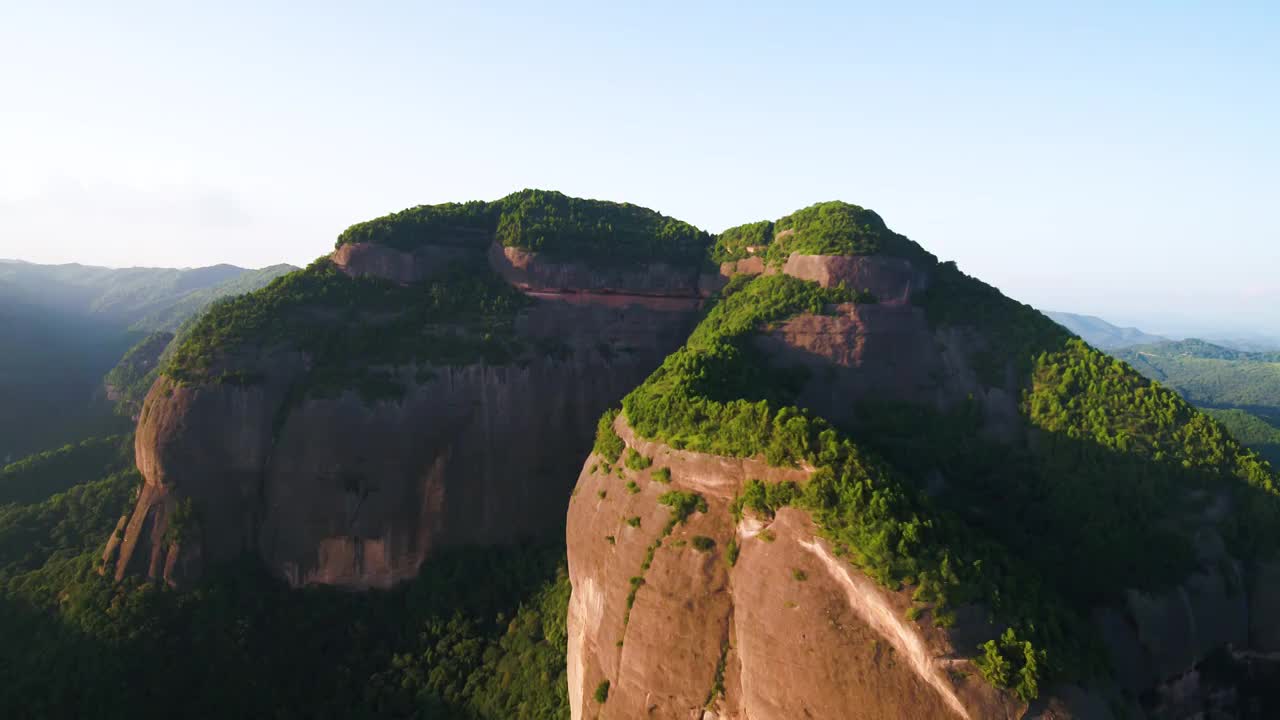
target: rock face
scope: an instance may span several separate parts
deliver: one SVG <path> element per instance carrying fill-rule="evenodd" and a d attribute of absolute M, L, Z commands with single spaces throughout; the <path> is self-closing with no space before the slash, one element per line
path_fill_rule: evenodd
<path fill-rule="evenodd" d="M 872 718 L 909 717 L 1020 718 L 1027 706 L 987 685 L 957 650 L 971 630 L 965 620 L 947 632 L 905 617 L 911 591 L 887 591 L 835 555 L 803 512 L 785 507 L 769 522 L 748 517 L 737 523 L 727 507 L 747 479 L 806 481 L 808 472 L 770 467 L 761 461 L 724 458 L 674 449 L 637 439 L 620 417 L 614 427 L 628 445 L 671 473 L 669 485 L 653 479 L 652 469 L 603 471 L 601 457 L 589 458 L 570 504 L 568 531 L 570 577 L 573 587 L 568 619 L 570 696 L 574 719 L 595 716 L 674 718 Z M 697 492 L 707 501 L 707 513 L 695 513 L 665 537 L 661 536 L 670 511 L 657 498 L 671 490 Z M 606 704 L 597 703 L 594 690 L 607 680 L 610 684 Z M 643 569 L 646 553 L 659 540 L 648 570 Z M 628 492 L 626 482 L 635 482 L 639 492 Z M 628 595 L 637 588 L 628 610 Z"/>
<path fill-rule="evenodd" d="M 916 298 L 929 287 L 929 274 L 904 259 L 878 256 L 841 257 L 792 255 L 781 271 L 831 288 L 842 284 L 851 289 L 870 290 L 876 303 L 838 305 L 830 315 L 801 314 L 756 337 L 754 342 L 776 366 L 805 368 L 809 378 L 796 403 L 834 421 L 857 424 L 859 405 L 870 402 L 907 402 L 949 411 L 972 397 L 981 402 L 986 433 L 1011 440 L 1018 424 L 1017 391 L 1010 368 L 1002 368 L 996 383 L 981 381 L 974 368 L 974 358 L 988 349 L 986 341 L 976 333 L 950 328 L 931 328 Z"/>
<path fill-rule="evenodd" d="M 454 247 L 446 245 L 426 245 L 411 252 L 402 251 L 386 246 L 369 243 L 343 244 L 331 254 L 331 261 L 345 273 L 353 277 L 380 277 L 402 284 L 420 282 L 447 269 L 450 262 L 465 257 L 471 250 L 465 247 Z"/>
<path fill-rule="evenodd" d="M 291 386 L 306 372 L 308 357 L 286 351 L 254 358 L 254 368 L 267 368 L 261 381 L 247 386 L 211 383 L 185 387 L 161 377 L 147 397 L 137 431 L 137 461 L 146 481 L 134 510 L 103 556 L 116 575 L 139 574 L 178 584 L 204 567 L 252 551 L 275 573 L 295 585 L 322 584 L 353 588 L 386 587 L 413 576 L 434 547 L 463 543 L 492 544 L 560 531 L 565 501 L 600 414 L 640 382 L 688 336 L 700 304 L 697 271 L 674 275 L 662 266 L 638 274 L 645 281 L 621 284 L 621 290 L 645 290 L 637 296 L 586 278 L 584 287 L 551 287 L 541 281 L 523 283 L 535 300 L 516 320 L 516 333 L 531 346 L 552 348 L 508 366 L 399 367 L 407 392 L 398 400 L 368 402 L 352 389 L 335 397 L 295 397 Z M 439 246 L 410 253 L 374 245 L 344 245 L 333 254 L 334 263 L 347 274 L 379 276 L 400 283 L 418 282 L 445 268 L 463 249 Z M 178 542 L 170 529 L 177 507 L 188 499 L 199 509 L 195 529 Z M 528 278 L 561 277 L 559 268 L 544 269 L 535 255 L 522 254 L 519 261 Z"/>
<path fill-rule="evenodd" d="M 770 467 L 761 460 L 726 458 L 678 450 L 637 437 L 620 416 L 614 427 L 628 446 L 670 472 L 670 485 L 657 481 L 651 469 L 637 471 L 593 455 L 584 465 L 570 506 L 567 535 L 571 583 L 568 668 L 573 718 L 630 717 L 721 719 L 943 717 L 980 718 L 1109 718 L 1120 708 L 1134 716 L 1186 717 L 1203 708 L 1242 707 L 1219 672 L 1207 681 L 1201 667 L 1216 653 L 1235 651 L 1227 664 L 1243 678 L 1275 670 L 1256 654 L 1275 650 L 1267 615 L 1276 606 L 1278 572 L 1270 565 L 1251 573 L 1229 554 L 1214 527 L 1233 511 L 1226 496 L 1199 498 L 1204 517 L 1187 525 L 1199 555 L 1199 568 L 1175 587 L 1157 592 L 1126 591 L 1120 601 L 1094 610 L 1093 619 L 1115 675 L 1086 688 L 1067 684 L 1045 689 L 1031 706 L 984 683 L 969 659 L 985 637 L 995 636 L 981 607 L 962 608 L 956 625 L 945 631 L 933 627 L 927 615 L 908 621 L 910 590 L 889 591 L 834 554 L 805 513 L 785 507 L 774 518 L 734 520 L 728 505 L 747 480 L 806 482 L 807 470 Z M 855 430 L 877 403 L 905 403 L 949 411 L 964 403 L 977 404 L 986 436 L 1005 444 L 1030 442 L 1013 367 L 977 368 L 993 349 L 982 335 L 965 327 L 932 328 L 916 298 L 929 287 L 930 275 L 897 258 L 793 256 L 781 269 L 741 260 L 727 271 L 792 274 L 824 285 L 871 290 L 878 303 L 839 305 L 820 315 L 805 313 L 763 328 L 752 340 L 773 367 L 804 367 L 808 378 L 795 402 Z M 699 493 L 709 508 L 662 534 L 670 512 L 657 498 L 671 489 Z M 595 691 L 607 682 L 608 694 L 602 705 Z M 927 492 L 934 479 L 915 479 Z"/>
<path fill-rule="evenodd" d="M 836 556 L 804 513 L 786 507 L 767 523 L 750 517 L 735 522 L 728 505 L 748 479 L 806 482 L 808 471 L 770 467 L 761 460 L 725 458 L 679 450 L 637 438 L 621 416 L 614 426 L 627 445 L 670 472 L 670 485 L 655 480 L 650 469 L 635 471 L 618 465 L 607 473 L 605 459 L 592 456 L 584 467 L 570 506 L 567 535 L 572 593 L 569 615 L 569 678 L 573 718 L 591 717 L 734 718 L 1022 717 L 1028 706 L 980 681 L 967 656 L 975 626 L 985 627 L 976 609 L 949 632 L 906 618 L 911 589 L 889 592 Z M 824 285 L 872 290 L 879 303 L 838 305 L 830 315 L 798 315 L 756 338 L 757 346 L 778 366 L 805 366 L 810 378 L 799 403 L 829 417 L 856 422 L 855 405 L 868 400 L 908 400 L 945 408 L 983 389 L 968 362 L 974 343 L 935 334 L 911 295 L 928 287 L 928 276 L 903 259 L 873 257 L 845 258 L 796 255 L 781 270 Z M 662 538 L 669 511 L 657 498 L 669 490 L 696 492 L 707 501 L 708 512 L 695 514 Z M 1011 392 L 997 391 L 984 405 L 993 416 L 1017 415 Z M 767 273 L 779 270 L 740 261 L 734 269 Z M 609 681 L 606 705 L 597 703 L 595 689 Z M 645 558 L 657 542 L 647 569 Z"/>

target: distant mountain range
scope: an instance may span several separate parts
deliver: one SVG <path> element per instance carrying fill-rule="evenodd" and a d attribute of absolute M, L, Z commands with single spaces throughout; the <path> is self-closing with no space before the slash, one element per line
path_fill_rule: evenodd
<path fill-rule="evenodd" d="M 1149 333 L 1134 327 L 1121 327 L 1095 316 L 1053 311 L 1044 311 L 1047 316 L 1096 347 L 1106 350 L 1184 339 L 1192 336 L 1184 333 L 1162 335 Z M 1223 347 L 1246 352 L 1280 351 L 1280 338 L 1263 332 L 1223 334 L 1208 332 L 1194 335 Z"/>
<path fill-rule="evenodd" d="M 1167 341 L 1168 338 L 1147 333 L 1134 327 L 1120 327 L 1095 316 L 1077 314 L 1062 312 L 1044 312 L 1047 316 L 1097 348 L 1105 350 Z"/>
<path fill-rule="evenodd" d="M 1226 426 L 1233 435 L 1276 465 L 1280 465 L 1280 350 L 1257 351 L 1269 347 L 1266 343 L 1246 342 L 1232 344 L 1195 339 L 1173 340 L 1130 327 L 1119 327 L 1097 317 L 1058 312 L 1045 314 L 1091 344 L 1128 363 L 1142 374 L 1175 390 L 1187 400 L 1207 411 Z"/>
<path fill-rule="evenodd" d="M 243 293 L 264 286 L 270 280 L 298 268 L 284 264 L 253 270 L 226 264 L 186 269 L 158 268 L 129 268 L 117 269 L 76 264 L 44 265 L 4 259 L 0 264 L 0 300 L 93 318 L 112 324 L 122 324 L 138 330 L 172 329 L 214 300 Z"/>
<path fill-rule="evenodd" d="M 153 331 L 173 330 L 218 299 L 254 290 L 295 268 L 286 264 L 255 270 L 226 265 L 189 269 L 149 268 L 114 269 L 75 264 L 43 265 L 13 260 L 0 260 L 0 405 L 0 462 L 92 435 L 127 430 L 128 423 L 115 416 L 103 393 L 101 380 L 129 348 Z"/>

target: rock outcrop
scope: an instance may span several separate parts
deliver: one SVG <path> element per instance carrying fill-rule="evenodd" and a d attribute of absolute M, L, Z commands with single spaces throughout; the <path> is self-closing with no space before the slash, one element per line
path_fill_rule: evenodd
<path fill-rule="evenodd" d="M 296 585 L 323 584 L 352 588 L 387 587 L 412 576 L 434 547 L 452 544 L 493 544 L 560 531 L 564 506 L 599 415 L 647 376 L 689 334 L 701 303 L 698 270 L 676 271 L 663 264 L 632 275 L 544 266 L 535 253 L 518 253 L 519 284 L 534 300 L 515 320 L 516 335 L 534 350 L 507 365 L 388 368 L 407 389 L 399 399 L 368 401 L 353 388 L 332 397 L 298 396 L 295 386 L 311 359 L 286 348 L 228 362 L 229 369 L 251 364 L 259 378 L 251 385 L 211 382 L 183 385 L 162 376 L 147 396 L 137 431 L 137 460 L 146 481 L 133 512 L 109 544 L 103 558 L 116 575 L 139 574 L 176 583 L 199 574 L 201 566 L 256 552 L 274 573 Z M 475 248 L 429 246 L 410 253 L 365 243 L 340 246 L 331 259 L 342 272 L 411 284 L 431 278 Z M 179 543 L 170 529 L 176 507 L 189 499 L 197 509 L 196 530 Z M 515 273 L 500 249 L 489 253 L 503 275 Z"/>
<path fill-rule="evenodd" d="M 947 631 L 930 626 L 927 618 L 907 620 L 911 589 L 889 592 L 836 555 L 803 512 L 784 507 L 773 519 L 735 521 L 728 505 L 748 479 L 805 482 L 807 470 L 772 468 L 760 460 L 725 458 L 679 450 L 637 438 L 620 416 L 614 427 L 628 446 L 670 472 L 669 484 L 653 479 L 652 470 L 603 469 L 604 459 L 594 456 L 585 465 L 570 504 L 568 534 L 570 576 L 573 587 L 568 620 L 570 696 L 574 719 L 595 716 L 673 718 L 869 718 L 909 717 L 1020 718 L 1028 706 L 982 682 L 963 647 L 980 612 Z M 699 493 L 708 506 L 663 536 L 670 510 L 657 499 L 672 490 Z M 603 707 L 594 698 L 595 689 L 608 680 L 608 698 Z M 645 556 L 656 543 L 648 569 Z"/>

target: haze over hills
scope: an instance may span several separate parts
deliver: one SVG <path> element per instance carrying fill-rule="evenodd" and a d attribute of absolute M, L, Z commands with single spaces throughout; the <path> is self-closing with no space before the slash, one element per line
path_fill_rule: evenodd
<path fill-rule="evenodd" d="M 11 300 L 70 314 L 92 317 L 107 326 L 130 326 L 139 330 L 170 330 L 214 300 L 262 287 L 272 279 L 298 268 L 285 264 L 252 270 L 224 264 L 199 268 L 178 269 L 164 268 L 106 268 L 75 264 L 57 265 L 41 265 L 19 261 L 5 261 L 5 266 L 0 268 L 0 293 Z"/>
<path fill-rule="evenodd" d="M 77 265 L 44 265 L 8 260 L 0 265 L 0 335 L 7 339 L 0 357 L 0 462 L 94 435 L 125 430 L 103 393 L 102 379 L 131 347 L 152 330 L 173 329 L 217 300 L 262 287 L 272 279 L 295 269 L 287 264 L 254 271 L 227 265 L 190 269 L 138 268 L 116 269 Z"/>
<path fill-rule="evenodd" d="M 1120 327 L 1094 316 L 1052 311 L 1045 311 L 1047 316 L 1097 348 L 1107 350 L 1135 345 L 1163 342 L 1166 338 L 1146 333 L 1134 327 Z"/>
<path fill-rule="evenodd" d="M 1247 353 L 1195 340 L 1136 346 L 1115 351 L 1115 355 L 1149 377 L 1176 389 L 1191 402 L 1204 407 L 1242 409 L 1262 417 L 1269 422 L 1280 425 L 1280 352 Z"/>
<path fill-rule="evenodd" d="M 1156 337 L 1133 328 L 1119 328 L 1098 318 L 1060 313 L 1046 313 L 1054 320 L 1092 344 L 1127 362 L 1142 374 L 1176 391 L 1190 402 L 1204 409 L 1221 422 L 1245 445 L 1256 450 L 1275 465 L 1280 466 L 1280 351 L 1251 351 L 1252 343 L 1229 346 L 1193 339 L 1175 341 Z"/>
<path fill-rule="evenodd" d="M 1221 346 L 1244 352 L 1261 352 L 1280 351 L 1280 337 L 1261 331 L 1250 333 L 1240 332 L 1226 333 L 1208 327 L 1198 334 L 1188 332 L 1157 334 L 1149 333 L 1135 327 L 1121 327 L 1095 316 L 1053 311 L 1045 311 L 1046 315 L 1096 347 L 1106 350 L 1177 340 L 1201 338 Z"/>

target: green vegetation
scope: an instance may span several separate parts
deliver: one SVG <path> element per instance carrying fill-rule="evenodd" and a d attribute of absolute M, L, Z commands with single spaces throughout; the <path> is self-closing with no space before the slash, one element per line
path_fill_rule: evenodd
<path fill-rule="evenodd" d="M 981 648 L 983 653 L 973 661 L 978 666 L 980 674 L 989 682 L 996 687 L 1013 689 L 1022 700 L 1029 702 L 1038 696 L 1039 669 L 1044 660 L 1044 651 L 1036 651 L 1029 642 L 1019 640 L 1012 628 L 1005 631 L 999 640 L 988 640 Z"/>
<path fill-rule="evenodd" d="M 675 447 L 735 457 L 762 457 L 772 465 L 816 468 L 806 485 L 748 482 L 730 509 L 768 517 L 787 504 L 806 510 L 838 553 L 888 588 L 907 588 L 940 628 L 955 624 L 958 606 L 980 603 L 1010 634 L 990 639 L 1007 668 L 993 663 L 988 679 L 1025 697 L 1034 697 L 1046 676 L 1074 677 L 1095 671 L 1102 655 L 1080 611 L 1115 598 L 1126 588 L 1158 589 L 1187 576 L 1193 559 L 1188 542 L 1196 492 L 1215 489 L 1236 494 L 1246 512 L 1221 528 L 1236 549 L 1244 554 L 1273 544 L 1275 480 L 1265 465 L 1229 438 L 1216 423 L 1122 365 L 1087 348 L 1040 313 L 959 272 L 952 264 L 941 264 L 921 302 L 932 325 L 974 327 L 989 344 L 973 364 L 989 366 L 986 382 L 1003 385 L 1008 376 L 1028 388 L 1021 408 L 1027 425 L 1038 430 L 1029 445 L 1001 445 L 982 433 L 983 413 L 976 400 L 945 414 L 917 406 L 868 408 L 854 434 L 793 405 L 799 382 L 792 370 L 770 366 L 753 348 L 749 338 L 768 324 L 802 312 L 820 313 L 833 299 L 816 285 L 777 275 L 734 281 L 681 348 L 622 402 L 627 420 L 637 434 Z M 943 473 L 948 490 L 936 498 L 925 497 L 910 479 Z"/>
<path fill-rule="evenodd" d="M 353 225 L 339 235 L 337 245 L 360 243 L 380 244 L 403 250 L 412 250 L 424 245 L 467 246 L 482 246 L 488 242 L 495 228 L 500 203 L 487 203 L 482 200 L 462 203 L 446 203 L 412 208 Z"/>
<path fill-rule="evenodd" d="M 646 469 L 652 465 L 652 459 L 641 454 L 632 448 L 628 448 L 626 452 L 625 464 L 627 468 L 636 471 L 640 471 Z"/>
<path fill-rule="evenodd" d="M 683 522 L 694 512 L 707 513 L 708 505 L 703 497 L 699 494 L 685 491 L 670 491 L 665 493 L 658 498 L 659 503 L 671 509 L 671 515 L 664 535 L 677 525 Z"/>
<path fill-rule="evenodd" d="M 741 521 L 743 508 L 750 509 L 758 515 L 770 519 L 774 517 L 778 509 L 792 504 L 800 495 L 799 487 L 794 482 L 787 482 L 768 484 L 756 479 L 751 479 L 744 485 L 742 493 L 731 502 L 730 509 L 735 519 Z"/>
<path fill-rule="evenodd" d="M 1041 352 L 1060 349 L 1072 335 L 1030 306 L 1005 297 L 999 290 L 960 271 L 954 262 L 943 262 L 934 267 L 928 290 L 916 299 L 917 304 L 923 306 L 930 323 L 935 326 L 960 326 L 980 329 L 991 348 L 985 357 L 976 358 L 975 362 L 988 384 L 998 376 L 1002 376 L 1000 358 L 1009 361 L 1021 376 L 1029 372 L 1032 360 Z"/>
<path fill-rule="evenodd" d="M 716 237 L 716 243 L 712 250 L 712 258 L 716 263 L 721 263 L 746 258 L 754 252 L 761 252 L 772 242 L 774 222 L 768 221 L 759 221 L 728 229 Z"/>
<path fill-rule="evenodd" d="M 150 334 L 127 352 L 116 366 L 105 376 L 104 381 L 116 397 L 117 411 L 126 416 L 131 415 L 141 408 L 142 402 L 159 373 L 161 357 L 174 338 L 174 333 L 158 331 Z"/>
<path fill-rule="evenodd" d="M 740 548 L 736 537 L 732 537 L 726 547 L 725 559 L 727 564 L 731 568 L 735 566 L 740 552 Z"/>
<path fill-rule="evenodd" d="M 808 579 L 807 573 L 803 570 L 799 569 L 792 569 L 792 576 L 794 580 L 802 582 Z"/>
<path fill-rule="evenodd" d="M 761 324 L 805 311 L 821 312 L 825 293 L 816 285 L 780 275 L 754 279 L 714 306 L 686 344 L 623 401 L 628 421 L 639 435 L 663 441 L 673 446 L 737 457 L 763 456 L 773 465 L 790 465 L 804 461 L 818 470 L 802 490 L 786 485 L 771 490 L 762 483 L 748 483 L 741 504 L 773 512 L 779 504 L 796 503 L 808 510 L 838 550 L 880 583 L 897 588 L 907 576 L 916 579 L 924 589 L 918 594 L 941 610 L 981 599 L 1000 617 L 1029 617 L 1024 626 L 1034 628 L 1040 644 L 1069 644 L 1065 623 L 1032 583 L 1022 583 L 1017 593 L 1008 585 L 1012 561 L 995 547 L 970 533 L 963 525 L 930 509 L 902 480 L 827 423 L 797 408 L 780 405 L 788 396 L 788 382 L 750 356 L 744 341 Z"/>
<path fill-rule="evenodd" d="M 599 684 L 594 692 L 593 697 L 597 703 L 602 704 L 607 701 L 610 687 L 610 681 L 606 679 Z"/>
<path fill-rule="evenodd" d="M 1221 410 L 1209 409 L 1204 411 L 1218 421 L 1242 444 L 1258 452 L 1261 457 L 1271 463 L 1274 468 L 1280 468 L 1280 424 L 1272 424 L 1255 415 L 1239 409 L 1227 409 Z"/>
<path fill-rule="evenodd" d="M 698 535 L 693 537 L 691 543 L 694 548 L 701 552 L 708 552 L 715 548 L 715 540 L 707 536 Z"/>
<path fill-rule="evenodd" d="M 133 466 L 133 435 L 120 435 L 92 439 L 28 457 L 0 469 L 0 505 L 37 503 L 73 487 L 99 478 L 108 473 L 130 470 Z"/>
<path fill-rule="evenodd" d="M 607 460 L 606 469 L 606 474 L 610 471 L 608 464 L 616 463 L 625 448 L 625 444 L 613 429 L 613 423 L 620 411 L 616 408 L 606 411 L 598 421 L 593 452 Z"/>
<path fill-rule="evenodd" d="M 710 255 L 715 262 L 723 262 L 741 259 L 753 254 L 762 257 L 767 264 L 781 266 L 791 254 L 814 255 L 865 255 L 880 254 L 906 258 L 933 264 L 934 258 L 913 242 L 889 230 L 881 218 L 873 211 L 843 202 L 834 201 L 819 203 L 797 211 L 774 222 L 763 221 L 730 228 L 717 237 Z"/>
<path fill-rule="evenodd" d="M 141 484 L 141 476 L 135 469 L 114 471 L 38 501 L 0 506 L 0 588 L 11 582 L 16 588 L 40 577 L 45 568 L 61 568 L 85 558 L 84 564 L 92 565 L 94 551 L 99 551 L 120 518 L 129 508 L 134 490 Z"/>
<path fill-rule="evenodd" d="M 255 291 L 266 286 L 275 279 L 300 269 L 291 265 L 281 264 L 255 270 L 245 270 L 219 283 L 190 292 L 172 304 L 155 310 L 133 324 L 135 329 L 174 333 L 187 321 L 197 317 L 212 304 L 221 300 Z"/>
<path fill-rule="evenodd" d="M 724 678 L 727 661 L 727 656 L 729 648 L 729 644 L 727 638 L 722 644 L 720 655 L 716 667 L 713 683 L 706 700 L 704 703 L 704 708 L 710 708 L 716 699 L 724 696 L 725 692 Z"/>
<path fill-rule="evenodd" d="M 626 483 L 625 488 L 629 494 L 638 494 L 641 490 L 639 486 L 632 480 L 630 480 Z"/>
<path fill-rule="evenodd" d="M 646 260 L 657 260 L 678 264 L 700 264 L 711 241 L 708 234 L 688 224 L 635 205 L 571 198 L 557 192 L 526 190 L 502 199 L 495 237 L 505 246 L 543 252 L 554 257 L 618 264 L 626 264 Z"/>
<path fill-rule="evenodd" d="M 302 271 L 278 278 L 261 291 L 217 303 L 193 326 L 162 372 L 182 383 L 217 381 L 252 384 L 261 378 L 260 371 L 242 367 L 228 373 L 226 364 L 246 349 L 300 350 L 312 359 L 305 389 L 320 396 L 354 386 L 370 399 L 397 398 L 404 390 L 393 369 L 408 366 L 510 362 L 522 349 L 511 328 L 516 312 L 530 301 L 485 268 L 483 255 L 455 262 L 443 275 L 417 285 L 401 286 L 378 278 L 350 278 L 324 258 Z"/>
<path fill-rule="evenodd" d="M 347 228 L 338 238 L 338 245 L 365 242 L 381 244 L 409 251 L 427 244 L 481 248 L 496 239 L 503 246 L 542 252 L 554 258 L 588 261 L 599 264 L 619 265 L 648 260 L 682 264 L 700 264 L 712 240 L 708 234 L 688 224 L 635 205 L 574 198 L 553 191 L 523 190 L 493 202 L 450 203 L 412 208 Z"/>
<path fill-rule="evenodd" d="M 670 469 L 666 467 L 662 467 L 655 470 L 650 474 L 653 481 L 663 484 L 669 484 L 671 480 L 671 473 Z"/>
<path fill-rule="evenodd" d="M 7 717 L 171 717 L 176 708 L 192 717 L 424 717 L 466 720 L 569 717 L 565 667 L 568 584 L 561 545 L 448 550 L 435 555 L 415 580 L 388 592 L 350 593 L 323 588 L 295 590 L 264 574 L 254 559 L 215 571 L 190 591 L 177 592 L 149 584 L 118 583 L 95 572 L 102 546 L 141 479 L 133 469 L 101 476 L 35 503 L 0 507 L 0 611 L 0 665 L 7 669 L 0 690 L 0 713 Z"/>
<path fill-rule="evenodd" d="M 1141 373 L 1175 390 L 1194 405 L 1208 408 L 1244 410 L 1280 428 L 1280 353 L 1248 353 L 1233 350 L 1197 340 L 1189 340 L 1134 347 L 1113 351 L 1113 355 L 1130 364 Z"/>
<path fill-rule="evenodd" d="M 644 437 L 659 438 L 674 448 L 736 456 L 748 456 L 763 453 L 775 464 L 797 459 L 800 440 L 786 425 L 800 411 L 784 410 L 775 434 L 768 400 L 779 401 L 792 394 L 803 379 L 794 373 L 765 367 L 745 338 L 760 325 L 803 312 L 823 313 L 828 305 L 851 300 L 849 292 L 826 288 L 785 275 L 772 275 L 730 285 L 730 293 L 716 304 L 694 331 L 685 346 L 669 356 L 642 386 L 624 399 L 624 409 L 633 428 Z"/>

